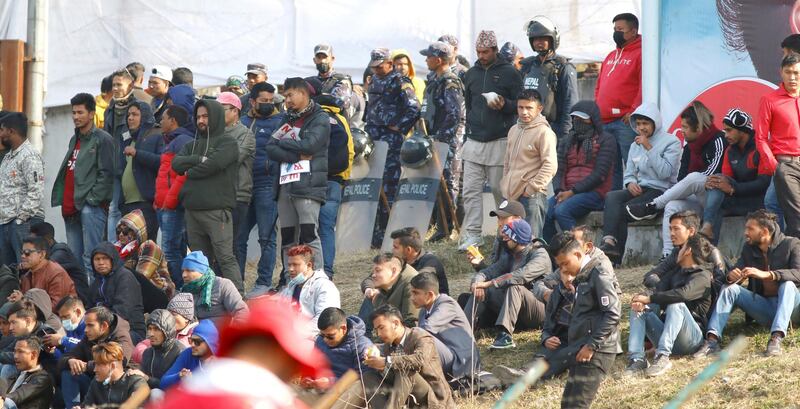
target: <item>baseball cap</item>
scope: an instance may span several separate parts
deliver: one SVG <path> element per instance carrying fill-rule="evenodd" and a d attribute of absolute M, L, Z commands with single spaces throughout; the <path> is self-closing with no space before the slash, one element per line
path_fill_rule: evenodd
<path fill-rule="evenodd" d="M 451 34 L 445 34 L 438 38 L 438 42 L 439 41 L 447 43 L 453 47 L 458 47 L 459 43 L 459 41 L 457 37 Z"/>
<path fill-rule="evenodd" d="M 373 67 L 377 66 L 386 61 L 390 59 L 390 52 L 388 48 L 376 48 L 371 51 L 370 56 L 370 62 L 369 67 Z"/>
<path fill-rule="evenodd" d="M 441 41 L 437 41 L 430 44 L 427 48 L 420 51 L 420 54 L 427 57 L 427 56 L 444 58 L 448 58 L 452 55 L 453 51 L 451 46 L 446 43 Z"/>
<path fill-rule="evenodd" d="M 172 70 L 168 67 L 164 65 L 155 65 L 151 70 L 150 78 L 158 78 L 170 82 L 172 82 L 173 75 Z"/>
<path fill-rule="evenodd" d="M 574 111 L 570 113 L 571 116 L 575 116 L 582 119 L 590 119 L 590 115 L 589 114 L 582 111 Z"/>
<path fill-rule="evenodd" d="M 506 217 L 515 216 L 523 218 L 527 217 L 526 216 L 526 212 L 524 206 L 520 202 L 512 200 L 503 200 L 500 204 L 496 210 L 490 211 L 489 215 L 492 217 Z"/>
<path fill-rule="evenodd" d="M 247 64 L 247 70 L 245 74 L 254 74 L 258 75 L 259 74 L 267 75 L 267 68 L 265 64 L 259 63 L 249 63 L 251 64 Z"/>
<path fill-rule="evenodd" d="M 241 102 L 239 97 L 235 94 L 231 92 L 221 92 L 217 97 L 217 101 L 221 104 L 225 104 L 233 106 L 240 110 L 241 110 Z"/>
<path fill-rule="evenodd" d="M 217 356 L 226 357 L 239 340 L 253 336 L 273 338 L 287 354 L 299 364 L 301 376 L 316 378 L 331 375 L 327 359 L 323 353 L 315 348 L 313 340 L 307 337 L 310 320 L 285 301 L 263 297 L 249 302 L 249 313 L 247 318 L 242 320 L 230 320 L 220 331 L 219 345 Z"/>
<path fill-rule="evenodd" d="M 326 55 L 327 56 L 332 56 L 332 48 L 330 45 L 326 44 L 319 44 L 314 47 L 314 55 L 319 54 L 321 53 Z"/>

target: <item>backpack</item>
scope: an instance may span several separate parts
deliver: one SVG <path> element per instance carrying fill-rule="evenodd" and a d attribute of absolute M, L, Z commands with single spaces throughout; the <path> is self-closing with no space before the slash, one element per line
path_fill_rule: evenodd
<path fill-rule="evenodd" d="M 328 149 L 328 176 L 340 176 L 345 179 L 349 179 L 349 173 L 354 157 L 354 153 L 352 136 L 348 122 L 340 112 L 339 107 L 320 104 L 321 108 L 328 114 L 331 126 L 330 139 Z"/>

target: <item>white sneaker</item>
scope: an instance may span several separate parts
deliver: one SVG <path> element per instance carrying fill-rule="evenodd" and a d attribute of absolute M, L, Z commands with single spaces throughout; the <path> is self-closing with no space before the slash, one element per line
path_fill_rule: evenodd
<path fill-rule="evenodd" d="M 479 247 L 483 244 L 483 239 L 479 236 L 469 236 L 469 235 L 464 237 L 461 244 L 458 248 L 458 251 L 466 252 L 468 247 L 472 245 Z"/>
<path fill-rule="evenodd" d="M 255 285 L 246 295 L 246 299 L 251 299 L 259 297 L 264 295 L 273 289 L 272 288 L 271 286 L 259 285 Z"/>

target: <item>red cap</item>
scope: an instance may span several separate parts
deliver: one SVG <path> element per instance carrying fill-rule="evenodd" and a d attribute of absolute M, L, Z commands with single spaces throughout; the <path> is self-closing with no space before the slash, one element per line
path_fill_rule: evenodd
<path fill-rule="evenodd" d="M 328 376 L 332 376 L 326 356 L 316 348 L 313 340 L 307 338 L 311 321 L 293 308 L 287 302 L 268 297 L 254 299 L 249 302 L 249 316 L 244 320 L 230 320 L 220 331 L 218 351 L 217 355 L 224 358 L 239 339 L 251 336 L 258 336 L 273 337 L 289 356 L 295 359 L 300 365 L 301 376 L 316 378 Z"/>

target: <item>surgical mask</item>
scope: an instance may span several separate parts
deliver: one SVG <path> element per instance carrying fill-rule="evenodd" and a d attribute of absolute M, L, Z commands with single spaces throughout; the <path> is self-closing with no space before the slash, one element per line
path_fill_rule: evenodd
<path fill-rule="evenodd" d="M 269 115 L 273 112 L 275 108 L 275 104 L 273 103 L 258 103 L 256 108 L 256 112 L 259 116 L 264 117 L 270 116 Z"/>
<path fill-rule="evenodd" d="M 296 286 L 301 285 L 306 281 L 306 278 L 304 274 L 300 273 L 299 274 L 290 280 L 291 281 L 287 284 L 287 288 L 291 288 Z"/>
<path fill-rule="evenodd" d="M 111 367 L 108 377 L 101 383 L 105 386 L 109 385 L 110 381 L 111 381 L 111 377 L 114 370 L 114 364 L 112 364 Z"/>
<path fill-rule="evenodd" d="M 322 62 L 324 63 L 319 63 L 315 64 L 316 66 L 317 71 L 321 74 L 324 74 L 330 71 L 330 64 L 328 63 Z"/>
<path fill-rule="evenodd" d="M 617 46 L 617 48 L 622 48 L 626 40 L 624 38 L 624 33 L 621 31 L 614 31 L 613 36 L 613 40 Z"/>
<path fill-rule="evenodd" d="M 77 328 L 78 324 L 73 323 L 71 319 L 64 319 L 66 320 L 62 320 L 62 325 L 66 331 L 73 331 Z"/>

